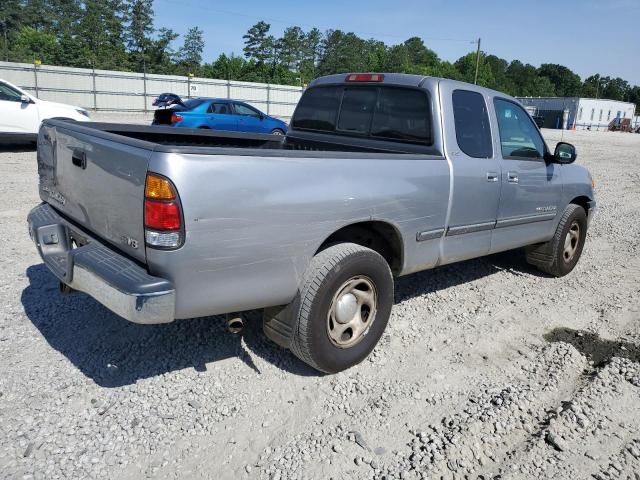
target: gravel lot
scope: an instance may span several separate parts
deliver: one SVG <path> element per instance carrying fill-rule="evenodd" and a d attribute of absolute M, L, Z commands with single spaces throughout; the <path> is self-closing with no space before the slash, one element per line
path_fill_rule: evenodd
<path fill-rule="evenodd" d="M 371 357 L 358 367 L 334 376 L 321 376 L 263 337 L 258 315 L 252 316 L 243 336 L 231 336 L 218 318 L 187 320 L 160 326 L 133 326 L 84 295 L 59 296 L 55 279 L 42 264 L 28 236 L 24 218 L 37 201 L 36 153 L 17 149 L 0 151 L 0 190 L 3 194 L 0 236 L 0 478 L 54 478 L 184 479 L 227 478 L 298 479 L 439 478 L 640 479 L 640 135 L 590 132 L 565 132 L 564 139 L 577 145 L 580 162 L 588 167 L 596 180 L 599 212 L 589 233 L 586 249 L 575 271 L 563 279 L 547 278 L 525 264 L 519 253 L 500 254 L 398 279 L 395 305 L 387 332 Z M 549 144 L 559 140 L 560 132 L 547 131 Z"/>

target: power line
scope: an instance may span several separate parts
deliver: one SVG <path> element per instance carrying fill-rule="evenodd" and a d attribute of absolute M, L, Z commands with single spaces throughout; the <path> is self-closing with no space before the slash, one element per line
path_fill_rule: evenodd
<path fill-rule="evenodd" d="M 327 30 L 335 30 L 335 27 L 323 25 L 315 25 L 296 21 L 292 19 L 286 19 L 280 18 L 259 16 L 217 8 L 212 8 L 209 6 L 195 5 L 191 4 L 192 7 L 211 12 L 216 13 L 240 17 L 256 20 L 262 20 L 289 26 L 296 25 L 308 28 L 317 28 Z M 477 40 L 454 38 L 420 36 L 423 40 L 434 41 L 468 43 L 477 43 Z M 404 36 L 359 30 L 351 30 L 355 33 L 376 37 L 386 37 L 406 40 L 408 37 Z M 183 7 L 186 2 L 185 0 L 165 0 L 166 2 L 179 4 Z"/>

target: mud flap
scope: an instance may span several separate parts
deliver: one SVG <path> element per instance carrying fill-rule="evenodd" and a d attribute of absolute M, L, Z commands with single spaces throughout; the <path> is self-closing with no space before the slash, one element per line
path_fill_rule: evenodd
<path fill-rule="evenodd" d="M 275 343 L 285 348 L 289 348 L 295 325 L 295 319 L 291 311 L 291 304 L 287 305 L 265 308 L 263 312 L 263 329 L 266 336 Z"/>

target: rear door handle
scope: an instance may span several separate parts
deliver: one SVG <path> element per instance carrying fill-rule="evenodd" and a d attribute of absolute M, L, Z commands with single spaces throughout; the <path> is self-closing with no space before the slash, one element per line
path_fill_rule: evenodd
<path fill-rule="evenodd" d="M 488 182 L 497 182 L 498 180 L 498 173 L 496 172 L 487 172 L 486 177 Z"/>
<path fill-rule="evenodd" d="M 77 150 L 74 150 L 72 154 L 72 161 L 73 165 L 83 169 L 86 169 L 87 164 L 86 157 L 86 152 Z"/>
<path fill-rule="evenodd" d="M 508 172 L 508 182 L 511 183 L 519 183 L 519 180 L 517 172 Z"/>

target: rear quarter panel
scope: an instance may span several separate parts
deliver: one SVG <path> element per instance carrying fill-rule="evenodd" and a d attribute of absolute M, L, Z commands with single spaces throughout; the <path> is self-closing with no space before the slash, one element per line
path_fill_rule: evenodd
<path fill-rule="evenodd" d="M 275 152 L 273 156 L 154 153 L 150 161 L 150 170 L 170 177 L 179 191 L 185 218 L 186 241 L 183 247 L 175 251 L 147 250 L 147 260 L 151 273 L 170 279 L 176 287 L 176 317 L 185 318 L 258 308 L 288 303 L 294 296 L 311 258 L 327 237 L 343 226 L 365 220 L 381 220 L 390 223 L 402 236 L 404 243 L 404 267 L 416 270 L 434 265 L 437 260 L 439 239 L 416 243 L 416 232 L 441 228 L 445 221 L 449 188 L 449 168 L 446 160 L 421 156 L 379 155 L 375 158 L 357 158 L 355 154 L 314 152 L 285 157 L 282 152 Z"/>

